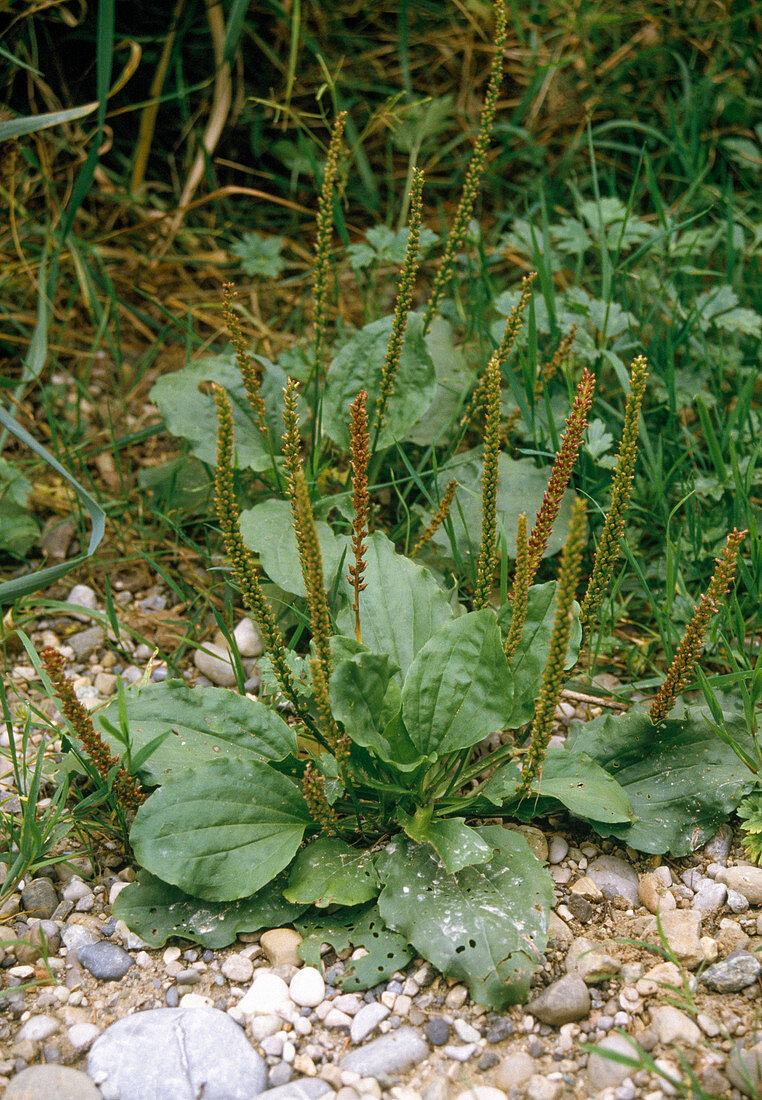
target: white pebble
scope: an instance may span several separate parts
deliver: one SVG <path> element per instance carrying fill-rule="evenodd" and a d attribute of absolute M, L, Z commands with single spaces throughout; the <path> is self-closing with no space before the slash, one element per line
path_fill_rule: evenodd
<path fill-rule="evenodd" d="M 289 993 L 289 988 L 283 979 L 268 971 L 259 971 L 253 983 L 242 999 L 236 1007 L 244 1016 L 263 1014 L 270 1014 L 274 1011 L 278 1011 L 281 1006 L 292 1004 Z"/>
<path fill-rule="evenodd" d="M 305 966 L 300 969 L 293 977 L 288 988 L 291 1000 L 300 1007 L 316 1007 L 322 1002 L 325 995 L 325 983 L 321 974 L 316 968 Z"/>
<path fill-rule="evenodd" d="M 454 1022 L 453 1026 L 456 1033 L 463 1043 L 472 1043 L 477 1042 L 481 1037 L 479 1032 L 466 1021 L 461 1018 L 457 1018 Z"/>
<path fill-rule="evenodd" d="M 253 965 L 250 959 L 236 953 L 234 953 L 223 960 L 220 968 L 223 975 L 231 982 L 246 982 L 251 980 L 253 973 Z"/>
<path fill-rule="evenodd" d="M 263 651 L 263 641 L 258 631 L 252 622 L 247 618 L 241 621 L 233 632 L 239 652 L 242 657 L 255 657 L 260 656 Z"/>
<path fill-rule="evenodd" d="M 348 1015 L 335 1008 L 331 1008 L 324 1018 L 324 1026 L 328 1028 L 351 1028 L 352 1018 Z"/>
<path fill-rule="evenodd" d="M 100 1034 L 100 1029 L 93 1024 L 87 1023 L 75 1024 L 68 1028 L 67 1032 L 67 1036 L 72 1046 L 77 1050 L 86 1050 Z"/>

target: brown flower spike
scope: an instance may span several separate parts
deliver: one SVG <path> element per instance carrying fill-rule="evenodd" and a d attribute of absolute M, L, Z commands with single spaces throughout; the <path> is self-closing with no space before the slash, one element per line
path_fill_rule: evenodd
<path fill-rule="evenodd" d="M 65 675 L 65 657 L 52 647 L 46 647 L 40 654 L 43 665 L 57 694 L 63 712 L 102 780 L 106 783 L 113 768 L 117 768 L 112 785 L 112 792 L 125 809 L 135 811 L 146 797 L 126 768 L 118 767 L 119 761 L 111 753 L 108 747 L 94 727 L 89 712 L 77 698 L 72 685 Z"/>
<path fill-rule="evenodd" d="M 367 586 L 362 579 L 367 563 L 364 556 L 366 552 L 366 540 L 368 531 L 369 499 L 367 476 L 367 468 L 369 456 L 369 444 L 367 410 L 367 391 L 361 390 L 350 407 L 350 443 L 352 472 L 354 517 L 353 522 L 352 549 L 354 560 L 349 564 L 348 579 L 354 590 L 355 631 L 358 642 L 362 642 L 359 599 L 360 594 Z"/>
<path fill-rule="evenodd" d="M 716 614 L 732 583 L 735 575 L 738 550 L 747 532 L 734 529 L 727 536 L 725 548 L 715 562 L 715 569 L 706 593 L 702 595 L 661 688 L 653 700 L 649 712 L 653 722 L 657 723 L 667 716 L 679 695 L 688 684 L 692 672 L 702 652 L 704 638 L 710 619 Z"/>

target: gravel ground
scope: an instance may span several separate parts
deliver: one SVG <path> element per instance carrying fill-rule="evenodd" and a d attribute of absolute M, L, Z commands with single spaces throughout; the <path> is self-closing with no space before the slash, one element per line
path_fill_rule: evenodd
<path fill-rule="evenodd" d="M 338 986 L 346 955 L 325 952 L 324 974 L 303 965 L 296 952 L 300 936 L 288 928 L 241 936 L 228 949 L 209 951 L 180 942 L 153 951 L 112 916 L 111 905 L 136 872 L 116 843 L 103 841 L 91 857 L 75 855 L 9 894 L 0 910 L 0 1081 L 9 1100 L 251 1100 L 255 1097 L 422 1100 L 560 1100 L 564 1097 L 639 1100 L 700 1093 L 688 1085 L 690 1071 L 706 1094 L 732 1098 L 757 1095 L 761 1078 L 756 1049 L 760 983 L 756 950 L 762 946 L 762 869 L 748 865 L 726 825 L 704 849 L 683 860 L 642 857 L 558 816 L 543 828 L 521 827 L 537 857 L 548 863 L 556 891 L 545 964 L 536 974 L 529 1003 L 496 1014 L 472 1003 L 464 986 L 444 978 L 421 959 L 366 994 L 344 994 Z M 30 633 L 37 647 L 51 643 L 65 652 L 76 691 L 88 707 L 96 706 L 114 694 L 118 674 L 128 683 L 142 676 L 153 649 L 124 640 L 126 659 L 107 647 L 104 631 L 87 621 L 58 618 L 38 622 Z M 178 615 L 161 588 L 116 593 L 123 614 L 152 638 Z M 36 700 L 33 673 L 20 659 L 9 675 L 21 696 Z M 566 700 L 559 708 L 558 738 L 572 717 L 590 718 L 591 704 Z M 640 1045 L 641 1068 L 630 1068 L 603 1056 L 605 1049 L 633 1055 L 628 1035 Z M 217 682 L 225 676 L 225 662 L 189 670 L 189 678 Z M 0 799 L 16 799 L 11 770 L 0 755 Z M 83 606 L 100 607 L 93 591 L 78 585 L 69 598 Z M 48 943 L 48 970 L 39 956 L 40 930 Z M 256 667 L 251 660 L 249 688 L 256 689 Z M 48 733 L 40 729 L 32 738 L 33 750 Z M 0 750 L 9 746 L 7 730 L 0 735 Z M 151 676 L 167 675 L 159 664 Z"/>

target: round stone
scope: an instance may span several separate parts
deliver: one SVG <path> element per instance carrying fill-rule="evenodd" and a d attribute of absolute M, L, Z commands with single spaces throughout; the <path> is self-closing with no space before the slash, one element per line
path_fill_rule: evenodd
<path fill-rule="evenodd" d="M 32 1065 L 23 1070 L 12 1079 L 4 1094 L 4 1100 L 38 1100 L 55 1097 L 55 1100 L 101 1100 L 102 1094 L 87 1074 L 68 1067 L 52 1064 Z"/>
<path fill-rule="evenodd" d="M 25 885 L 21 893 L 21 903 L 24 910 L 31 915 L 41 919 L 49 919 L 58 905 L 58 895 L 51 881 L 46 878 L 33 879 Z"/>
<path fill-rule="evenodd" d="M 78 957 L 81 964 L 91 974 L 96 978 L 104 981 L 121 979 L 134 964 L 132 957 L 118 945 L 103 940 L 81 947 L 78 952 Z"/>
<path fill-rule="evenodd" d="M 424 1030 L 428 1041 L 434 1046 L 443 1046 L 449 1041 L 451 1033 L 451 1026 L 446 1019 L 440 1016 L 435 1016 L 426 1023 Z"/>
<path fill-rule="evenodd" d="M 289 984 L 289 994 L 294 1003 L 301 1007 L 315 1007 L 322 1002 L 325 996 L 325 982 L 320 972 L 314 967 L 305 966 L 296 973 Z"/>
<path fill-rule="evenodd" d="M 236 1006 L 239 1012 L 243 1017 L 257 1015 L 271 1015 L 284 1005 L 292 1005 L 288 987 L 284 980 L 267 971 L 259 971 L 248 991 Z"/>
<path fill-rule="evenodd" d="M 303 961 L 299 956 L 297 950 L 302 941 L 301 935 L 292 928 L 278 928 L 264 932 L 260 938 L 260 944 L 264 953 L 273 967 L 288 964 L 300 967 Z"/>
<path fill-rule="evenodd" d="M 234 635 L 239 652 L 242 657 L 254 658 L 260 656 L 263 651 L 263 640 L 257 629 L 249 618 L 244 618 L 234 630 Z"/>

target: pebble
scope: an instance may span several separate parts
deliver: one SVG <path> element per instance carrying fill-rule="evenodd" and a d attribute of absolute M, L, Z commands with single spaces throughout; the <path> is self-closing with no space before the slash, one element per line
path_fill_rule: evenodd
<path fill-rule="evenodd" d="M 473 1043 L 478 1042 L 481 1038 L 480 1032 L 465 1020 L 460 1017 L 454 1021 L 453 1027 L 459 1039 L 465 1043 Z"/>
<path fill-rule="evenodd" d="M 233 687 L 236 683 L 235 671 L 228 650 L 211 642 L 205 642 L 202 647 L 195 650 L 193 660 L 196 668 L 214 684 L 221 687 Z"/>
<path fill-rule="evenodd" d="M 264 647 L 261 635 L 250 619 L 244 618 L 236 627 L 233 633 L 239 653 L 241 657 L 254 658 L 261 655 Z"/>
<path fill-rule="evenodd" d="M 625 1056 L 634 1060 L 639 1060 L 636 1046 L 623 1035 L 615 1034 L 606 1037 L 598 1043 L 588 1057 L 587 1070 L 588 1082 L 593 1092 L 618 1086 L 635 1071 L 632 1067 L 606 1057 L 607 1051 Z"/>
<path fill-rule="evenodd" d="M 73 1048 L 80 1051 L 88 1049 L 101 1032 L 100 1028 L 90 1023 L 84 1022 L 82 1023 L 74 1024 L 67 1029 L 67 1037 Z"/>
<path fill-rule="evenodd" d="M 618 857 L 607 855 L 603 855 L 594 860 L 587 868 L 587 875 L 607 898 L 623 897 L 634 908 L 638 903 L 639 876 L 631 865 Z"/>
<path fill-rule="evenodd" d="M 374 1040 L 344 1056 L 339 1064 L 342 1069 L 355 1071 L 364 1077 L 375 1077 L 381 1081 L 396 1073 L 402 1072 L 421 1062 L 427 1055 L 429 1051 L 428 1045 L 419 1032 L 410 1027 L 401 1027 L 395 1031 Z"/>
<path fill-rule="evenodd" d="M 451 1025 L 446 1019 L 440 1016 L 435 1016 L 427 1021 L 424 1030 L 427 1039 L 434 1047 L 443 1046 L 450 1041 L 451 1034 Z"/>
<path fill-rule="evenodd" d="M 596 984 L 617 975 L 621 969 L 621 965 L 618 960 L 606 952 L 605 945 L 595 944 L 591 941 L 583 937 L 577 937 L 573 942 L 567 953 L 565 960 L 565 965 L 567 972 L 576 972 L 586 984 Z"/>
<path fill-rule="evenodd" d="M 693 1046 L 701 1041 L 702 1033 L 699 1027 L 686 1014 L 675 1007 L 668 1005 L 653 1006 L 650 1011 L 651 1021 L 651 1027 L 655 1033 L 659 1042 L 665 1045 L 670 1045 L 676 1043 L 685 1043 Z"/>
<path fill-rule="evenodd" d="M 455 1100 L 507 1100 L 506 1095 L 502 1090 L 491 1087 L 492 1086 L 477 1085 L 467 1091 L 459 1093 Z"/>
<path fill-rule="evenodd" d="M 260 945 L 272 967 L 288 964 L 299 967 L 303 964 L 297 950 L 302 941 L 301 935 L 292 928 L 277 928 L 262 933 L 260 940 Z"/>
<path fill-rule="evenodd" d="M 282 1006 L 293 1005 L 289 993 L 289 987 L 283 979 L 265 970 L 257 971 L 253 984 L 234 1008 L 244 1017 L 260 1014 L 269 1015 Z"/>
<path fill-rule="evenodd" d="M 701 975 L 701 981 L 714 991 L 721 993 L 737 992 L 753 984 L 762 970 L 762 966 L 755 955 L 745 951 L 735 951 L 722 960 L 707 968 Z"/>
<path fill-rule="evenodd" d="M 82 584 L 77 584 L 72 587 L 67 598 L 67 602 L 91 610 L 97 610 L 97 597 L 95 591 L 89 586 Z M 71 611 L 71 618 L 84 622 L 91 622 L 91 616 L 79 612 Z"/>
<path fill-rule="evenodd" d="M 40 919 L 50 919 L 57 906 L 59 900 L 55 888 L 50 880 L 46 878 L 40 878 L 29 881 L 21 890 L 21 905 L 25 912 L 29 913 Z"/>
<path fill-rule="evenodd" d="M 79 962 L 94 977 L 100 980 L 109 981 L 121 979 L 134 964 L 133 958 L 119 946 L 104 940 L 84 945 L 79 948 L 78 955 Z"/>
<path fill-rule="evenodd" d="M 719 871 L 716 877 L 719 882 L 723 883 L 729 888 L 743 895 L 751 905 L 762 905 L 762 867 L 751 865 L 742 864 L 733 867 L 723 868 Z"/>
<path fill-rule="evenodd" d="M 371 1034 L 381 1022 L 389 1017 L 391 1010 L 379 1002 L 373 1002 L 362 1007 L 353 1018 L 350 1029 L 350 1038 L 355 1045 L 359 1044 Z"/>
<path fill-rule="evenodd" d="M 725 903 L 728 895 L 728 888 L 724 883 L 707 880 L 700 885 L 691 902 L 691 907 L 702 912 L 711 914 L 720 910 Z"/>
<path fill-rule="evenodd" d="M 590 1013 L 591 1003 L 590 994 L 584 980 L 577 973 L 568 973 L 548 986 L 538 996 L 529 1001 L 526 1007 L 527 1011 L 546 1024 L 557 1026 L 582 1019 Z"/>
<path fill-rule="evenodd" d="M 56 1018 L 44 1015 L 36 1015 L 30 1017 L 21 1027 L 16 1034 L 15 1041 L 20 1042 L 27 1040 L 37 1042 L 42 1041 L 54 1034 L 61 1028 L 61 1023 Z"/>
<path fill-rule="evenodd" d="M 265 1062 L 254 1050 L 239 1027 L 224 1012 L 211 1008 L 163 1008 L 138 1012 L 119 1020 L 106 1029 L 92 1046 L 87 1059 L 87 1071 L 106 1097 L 123 1100 L 195 1100 L 201 1095 L 206 1100 L 250 1100 L 265 1088 L 267 1074 Z"/>
<path fill-rule="evenodd" d="M 660 921 L 662 932 L 668 947 L 680 962 L 689 969 L 695 969 L 705 960 L 700 938 L 700 931 L 703 915 L 693 910 L 678 909 L 660 914 Z M 658 943 L 658 934 L 655 918 L 650 918 L 651 922 L 645 932 Z"/>
<path fill-rule="evenodd" d="M 304 1078 L 269 1089 L 259 1094 L 256 1100 L 318 1100 L 322 1098 L 326 1100 L 332 1100 L 337 1095 L 327 1082 L 316 1077 L 314 1078 Z"/>
<path fill-rule="evenodd" d="M 12 1079 L 4 1094 L 4 1100 L 71 1100 L 102 1100 L 102 1094 L 87 1074 L 66 1066 L 51 1064 L 42 1064 L 26 1067 Z"/>
<path fill-rule="evenodd" d="M 325 994 L 325 983 L 320 971 L 313 967 L 305 966 L 296 973 L 289 984 L 289 994 L 292 1001 L 300 1007 L 315 1007 L 323 1001 Z"/>
<path fill-rule="evenodd" d="M 519 1088 L 526 1083 L 536 1074 L 537 1065 L 534 1059 L 525 1052 L 521 1051 L 510 1055 L 504 1059 L 494 1073 L 494 1079 L 497 1085 L 506 1089 Z"/>
<path fill-rule="evenodd" d="M 74 633 L 67 638 L 67 643 L 73 651 L 75 660 L 82 662 L 86 661 L 96 650 L 101 648 L 105 640 L 106 634 L 105 630 L 100 625 L 94 625 L 84 630 Z"/>
<path fill-rule="evenodd" d="M 486 1041 L 490 1044 L 496 1044 L 503 1041 L 513 1033 L 514 1029 L 514 1025 L 512 1021 L 509 1017 L 505 1016 L 490 1025 L 486 1033 Z"/>
<path fill-rule="evenodd" d="M 735 1044 L 730 1051 L 726 1067 L 726 1074 L 731 1084 L 745 1095 L 751 1097 L 756 1100 L 762 1087 L 762 1040 L 751 1047 L 745 1047 L 743 1042 Z"/>
<path fill-rule="evenodd" d="M 467 1061 L 471 1058 L 478 1048 L 476 1043 L 471 1043 L 460 1047 L 451 1045 L 443 1046 L 442 1051 L 444 1056 L 454 1061 L 461 1062 Z"/>

